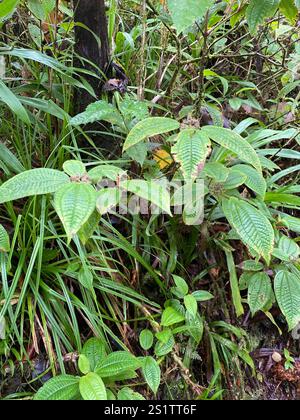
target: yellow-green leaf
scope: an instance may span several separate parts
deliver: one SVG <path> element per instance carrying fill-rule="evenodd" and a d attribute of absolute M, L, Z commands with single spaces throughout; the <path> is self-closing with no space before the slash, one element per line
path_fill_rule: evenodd
<path fill-rule="evenodd" d="M 54 205 L 67 234 L 69 241 L 75 236 L 80 229 L 88 220 L 95 209 L 96 203 L 96 192 L 92 186 L 88 184 L 78 183 L 69 183 L 57 191 L 54 198 Z"/>
<path fill-rule="evenodd" d="M 146 139 L 154 136 L 176 130 L 180 127 L 180 124 L 175 120 L 169 118 L 161 117 L 150 117 L 152 118 L 147 118 L 141 121 L 135 125 L 128 135 L 123 147 L 123 151 L 124 151 Z"/>

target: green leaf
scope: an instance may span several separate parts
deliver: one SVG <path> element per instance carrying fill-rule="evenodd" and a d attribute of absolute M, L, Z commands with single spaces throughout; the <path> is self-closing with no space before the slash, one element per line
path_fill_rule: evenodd
<path fill-rule="evenodd" d="M 263 24 L 266 18 L 272 17 L 276 11 L 278 7 L 280 0 L 251 0 L 246 12 L 246 16 L 249 27 L 250 32 L 253 36 L 256 33 L 258 26 Z"/>
<path fill-rule="evenodd" d="M 216 162 L 207 162 L 203 170 L 203 173 L 207 176 L 214 179 L 217 183 L 224 183 L 227 179 L 229 175 L 230 171 L 226 166 L 220 163 Z"/>
<path fill-rule="evenodd" d="M 110 376 L 106 378 L 104 378 L 104 382 L 108 384 L 111 384 L 115 382 L 122 382 L 137 378 L 137 373 L 133 370 L 126 370 L 128 371 L 124 371 L 116 375 Z"/>
<path fill-rule="evenodd" d="M 131 180 L 127 181 L 123 181 L 120 183 L 120 187 L 153 204 L 164 211 L 167 214 L 171 215 L 170 204 L 170 195 L 166 188 L 156 180 L 149 181 L 141 180 Z"/>
<path fill-rule="evenodd" d="M 113 105 L 103 100 L 90 104 L 84 112 L 77 115 L 70 120 L 70 124 L 74 126 L 84 125 L 93 123 L 97 121 L 105 121 L 114 124 L 122 124 L 122 117 Z"/>
<path fill-rule="evenodd" d="M 299 278 L 295 275 L 291 273 L 286 270 L 283 270 L 278 272 L 276 276 L 274 285 L 276 298 L 280 308 L 288 323 L 289 330 L 293 329 L 299 324 L 300 320 L 300 282 Z"/>
<path fill-rule="evenodd" d="M 144 350 L 148 350 L 152 347 L 154 339 L 153 333 L 149 330 L 147 329 L 143 329 L 139 337 L 139 341 L 141 346 Z"/>
<path fill-rule="evenodd" d="M 184 303 L 187 310 L 194 318 L 196 315 L 198 310 L 198 306 L 196 298 L 191 294 L 184 296 Z"/>
<path fill-rule="evenodd" d="M 82 398 L 87 401 L 98 400 L 107 400 L 107 395 L 105 386 L 103 380 L 96 373 L 90 372 L 92 373 L 88 373 L 85 377 L 80 378 L 79 387 Z"/>
<path fill-rule="evenodd" d="M 175 161 L 179 163 L 185 179 L 192 180 L 196 179 L 199 175 L 202 170 L 203 170 L 206 159 L 210 151 L 210 141 L 208 137 L 203 134 L 200 130 L 190 129 L 186 129 L 181 131 L 176 140 L 176 145 L 172 148 L 172 152 L 174 155 Z"/>
<path fill-rule="evenodd" d="M 79 394 L 79 378 L 69 375 L 62 375 L 53 378 L 46 382 L 46 383 L 37 393 L 33 399 L 37 401 L 40 400 L 55 401 L 74 400 L 78 398 Z"/>
<path fill-rule="evenodd" d="M 295 4 L 294 0 L 281 0 L 279 6 L 281 13 L 283 13 L 285 17 L 289 20 L 292 25 L 294 25 L 296 22 L 298 14 L 298 10 Z"/>
<path fill-rule="evenodd" d="M 16 174 L 18 174 L 25 171 L 25 168 L 17 158 L 10 150 L 5 144 L 0 142 L 0 164 L 4 170 L 3 165 L 4 164 L 7 168 L 8 166 L 8 169 Z"/>
<path fill-rule="evenodd" d="M 4 317 L 0 317 L 0 340 L 5 340 L 6 336 L 6 321 Z"/>
<path fill-rule="evenodd" d="M 287 261 L 294 261 L 298 259 L 300 254 L 300 248 L 298 244 L 293 239 L 289 238 L 284 235 L 283 234 L 280 238 L 278 245 L 278 249 L 287 257 Z"/>
<path fill-rule="evenodd" d="M 171 338 L 172 338 L 173 334 L 171 329 L 167 328 L 157 332 L 155 335 L 156 338 L 164 344 L 167 344 Z"/>
<path fill-rule="evenodd" d="M 128 387 L 123 387 L 118 393 L 118 399 L 119 401 L 124 400 L 145 400 L 145 398 L 139 393 L 134 391 Z"/>
<path fill-rule="evenodd" d="M 72 177 L 79 176 L 83 176 L 86 172 L 85 165 L 80 161 L 74 160 L 71 160 L 64 162 L 63 167 L 64 172 L 70 176 Z"/>
<path fill-rule="evenodd" d="M 28 125 L 30 125 L 30 120 L 27 112 L 20 101 L 8 87 L 4 84 L 2 80 L 0 80 L 0 101 L 4 102 L 18 118 Z M 1 4 L 0 2 L 0 6 L 1 8 Z"/>
<path fill-rule="evenodd" d="M 231 251 L 225 251 L 227 262 L 228 269 L 229 273 L 231 290 L 233 303 L 234 305 L 237 317 L 238 317 L 244 314 L 244 309 L 242 303 L 238 280 L 235 265 L 233 256 Z"/>
<path fill-rule="evenodd" d="M 288 205 L 296 206 L 300 206 L 300 197 L 296 196 L 292 194 L 281 193 L 273 192 L 267 192 L 265 196 L 265 200 L 263 201 L 268 202 L 279 203 L 283 206 L 290 206 Z"/>
<path fill-rule="evenodd" d="M 125 371 L 132 370 L 136 370 L 140 368 L 142 364 L 141 361 L 134 356 L 130 353 L 125 351 L 119 351 L 112 353 L 102 360 L 100 362 L 96 367 L 95 371 L 100 377 L 104 378 L 119 374 Z"/>
<path fill-rule="evenodd" d="M 186 324 L 184 327 L 184 332 L 186 332 L 190 334 L 198 345 L 201 341 L 203 336 L 204 330 L 204 323 L 202 318 L 198 312 L 196 316 L 192 316 L 188 311 L 186 314 Z"/>
<path fill-rule="evenodd" d="M 81 228 L 78 232 L 78 236 L 81 242 L 82 242 L 84 246 L 92 236 L 94 232 L 97 228 L 101 219 L 101 217 L 99 213 L 95 210 L 91 215 L 88 220 Z"/>
<path fill-rule="evenodd" d="M 80 354 L 79 357 L 78 363 L 78 367 L 81 373 L 85 375 L 89 373 L 91 369 L 90 365 L 89 360 L 84 354 Z"/>
<path fill-rule="evenodd" d="M 238 165 L 234 166 L 234 169 L 236 169 L 245 174 L 247 178 L 245 182 L 244 182 L 246 186 L 263 198 L 265 198 L 264 197 L 266 193 L 267 185 L 266 181 L 260 172 L 259 172 L 250 166 L 241 164 L 242 165 Z"/>
<path fill-rule="evenodd" d="M 228 200 L 223 200 L 222 207 L 225 215 L 231 225 L 237 232 L 245 244 L 256 252 L 261 256 L 263 256 L 267 263 L 269 264 L 274 245 L 274 231 L 272 226 L 268 219 L 258 210 L 244 200 L 233 197 Z"/>
<path fill-rule="evenodd" d="M 56 0 L 27 0 L 27 4 L 29 9 L 34 16 L 38 19 L 42 21 L 46 20 L 47 16 L 52 12 L 55 7 L 56 3 Z"/>
<path fill-rule="evenodd" d="M 79 271 L 78 275 L 78 279 L 81 285 L 85 287 L 87 289 L 92 291 L 93 289 L 93 274 L 91 270 L 86 266 L 83 266 Z"/>
<path fill-rule="evenodd" d="M 252 275 L 250 281 L 248 291 L 248 302 L 251 312 L 253 316 L 259 311 L 269 311 L 270 307 L 274 301 L 274 295 L 270 278 L 266 273 L 260 272 L 261 273 L 256 273 Z"/>
<path fill-rule="evenodd" d="M 225 183 L 224 182 L 223 188 L 227 190 L 231 190 L 240 186 L 244 184 L 247 178 L 242 172 L 235 169 L 235 167 L 232 169 L 230 169 L 229 175 Z"/>
<path fill-rule="evenodd" d="M 213 0 L 168 0 L 168 7 L 170 12 L 176 29 L 179 34 L 194 24 L 197 19 L 202 18 L 213 4 Z"/>
<path fill-rule="evenodd" d="M 41 195 L 55 192 L 63 186 L 65 185 L 69 185 L 69 177 L 62 172 L 53 169 L 39 168 L 20 173 L 0 186 L 0 204 L 29 196 Z"/>
<path fill-rule="evenodd" d="M 64 186 L 56 192 L 54 199 L 54 207 L 65 229 L 69 241 L 75 236 L 80 229 L 88 220 L 95 209 L 96 203 L 96 192 L 92 186 L 88 184 L 76 183 L 71 183 Z"/>
<path fill-rule="evenodd" d="M 106 392 L 107 390 L 107 400 L 116 400 L 116 396 L 114 394 L 111 390 L 107 389 Z"/>
<path fill-rule="evenodd" d="M 2 0 L 2 1 L 0 4 L 0 22 L 1 22 L 6 18 L 13 13 L 18 4 L 19 4 L 20 0 Z"/>
<path fill-rule="evenodd" d="M 210 292 L 204 291 L 199 290 L 192 293 L 197 302 L 201 302 L 208 301 L 215 298 L 214 297 Z"/>
<path fill-rule="evenodd" d="M 260 160 L 257 154 L 251 145 L 242 137 L 238 134 L 228 129 L 223 128 L 219 127 L 207 126 L 202 128 L 202 132 L 215 142 L 225 148 L 236 154 L 238 158 L 250 164 L 256 168 L 261 173 L 261 165 Z"/>
<path fill-rule="evenodd" d="M 170 307 L 167 307 L 163 312 L 161 322 L 161 326 L 167 327 L 181 322 L 185 320 L 185 318 L 181 313 L 177 312 L 174 308 Z"/>
<path fill-rule="evenodd" d="M 173 277 L 176 287 L 176 291 L 180 296 L 177 297 L 183 298 L 186 294 L 187 296 L 189 289 L 188 285 L 184 279 L 183 278 L 176 275 L 173 275 Z M 173 294 L 173 291 L 172 292 Z"/>
<path fill-rule="evenodd" d="M 150 117 L 152 118 L 147 118 L 136 124 L 133 128 L 128 135 L 123 147 L 123 151 L 125 151 L 131 147 L 150 137 L 176 130 L 180 127 L 180 124 L 176 121 L 172 119 L 163 117 Z"/>
<path fill-rule="evenodd" d="M 91 371 L 94 371 L 96 367 L 100 362 L 100 361 L 106 357 L 106 353 L 105 346 L 101 340 L 97 338 L 91 338 L 84 344 L 82 352 L 88 359 L 90 364 Z"/>
<path fill-rule="evenodd" d="M 144 360 L 142 368 L 142 372 L 145 379 L 149 387 L 153 392 L 155 395 L 157 392 L 160 384 L 161 376 L 161 372 L 160 368 L 158 364 L 154 358 L 150 356 L 149 356 L 144 359 Z"/>
<path fill-rule="evenodd" d="M 0 252 L 8 253 L 10 250 L 10 239 L 8 234 L 5 228 L 0 224 Z"/>
<path fill-rule="evenodd" d="M 175 344 L 174 336 L 172 334 L 169 339 L 166 343 L 159 341 L 156 343 L 155 348 L 155 355 L 158 357 L 162 357 L 168 354 L 172 351 Z"/>
<path fill-rule="evenodd" d="M 264 269 L 264 265 L 260 262 L 257 262 L 253 260 L 246 260 L 248 261 L 244 261 L 239 267 L 244 271 L 255 272 L 260 271 Z"/>

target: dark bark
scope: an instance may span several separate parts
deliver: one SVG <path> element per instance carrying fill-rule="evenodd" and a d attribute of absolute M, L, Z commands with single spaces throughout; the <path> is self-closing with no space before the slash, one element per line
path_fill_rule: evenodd
<path fill-rule="evenodd" d="M 76 66 L 96 73 L 100 76 L 107 72 L 110 60 L 108 34 L 105 4 L 105 0 L 74 0 L 74 21 L 85 25 L 89 30 L 75 25 L 75 51 L 78 57 L 82 57 L 84 60 L 77 59 Z M 82 90 L 76 92 L 75 99 L 75 113 L 82 112 L 89 104 L 95 100 L 86 91 Z M 97 96 L 100 98 L 103 81 L 91 76 L 84 76 L 93 88 Z M 97 38 L 97 36 L 100 40 L 100 44 Z M 90 64 L 86 61 L 88 61 L 94 64 Z"/>

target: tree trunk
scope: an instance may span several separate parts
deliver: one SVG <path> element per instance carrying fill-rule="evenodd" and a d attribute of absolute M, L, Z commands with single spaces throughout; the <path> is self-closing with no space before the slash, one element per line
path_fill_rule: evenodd
<path fill-rule="evenodd" d="M 100 76 L 108 70 L 110 59 L 108 35 L 107 23 L 105 5 L 105 0 L 74 0 L 74 21 L 82 24 L 89 29 L 75 25 L 75 51 L 78 57 L 76 66 L 93 72 Z M 75 109 L 76 113 L 81 112 L 94 100 L 85 90 L 78 90 L 75 96 Z M 94 90 L 97 97 L 101 96 L 102 81 L 97 78 L 90 76 L 85 76 L 86 80 L 90 83 Z M 84 60 L 80 60 L 81 56 Z M 92 63 L 91 65 L 87 61 Z"/>

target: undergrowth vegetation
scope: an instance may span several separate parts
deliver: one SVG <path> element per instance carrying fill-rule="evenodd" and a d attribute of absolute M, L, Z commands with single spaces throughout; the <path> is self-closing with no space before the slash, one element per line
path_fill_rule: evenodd
<path fill-rule="evenodd" d="M 106 4 L 108 42 L 111 56 L 108 68 L 100 70 L 77 55 L 75 30 L 86 26 L 74 19 L 73 1 L 3 0 L 0 4 L 0 392 L 1 399 L 169 400 L 260 399 L 294 399 L 300 382 L 299 336 L 300 320 L 300 195 L 299 173 L 300 29 L 298 0 L 180 0 L 108 0 Z M 83 110 L 76 101 L 79 92 L 88 95 L 90 104 Z M 91 79 L 103 86 L 97 92 Z"/>

